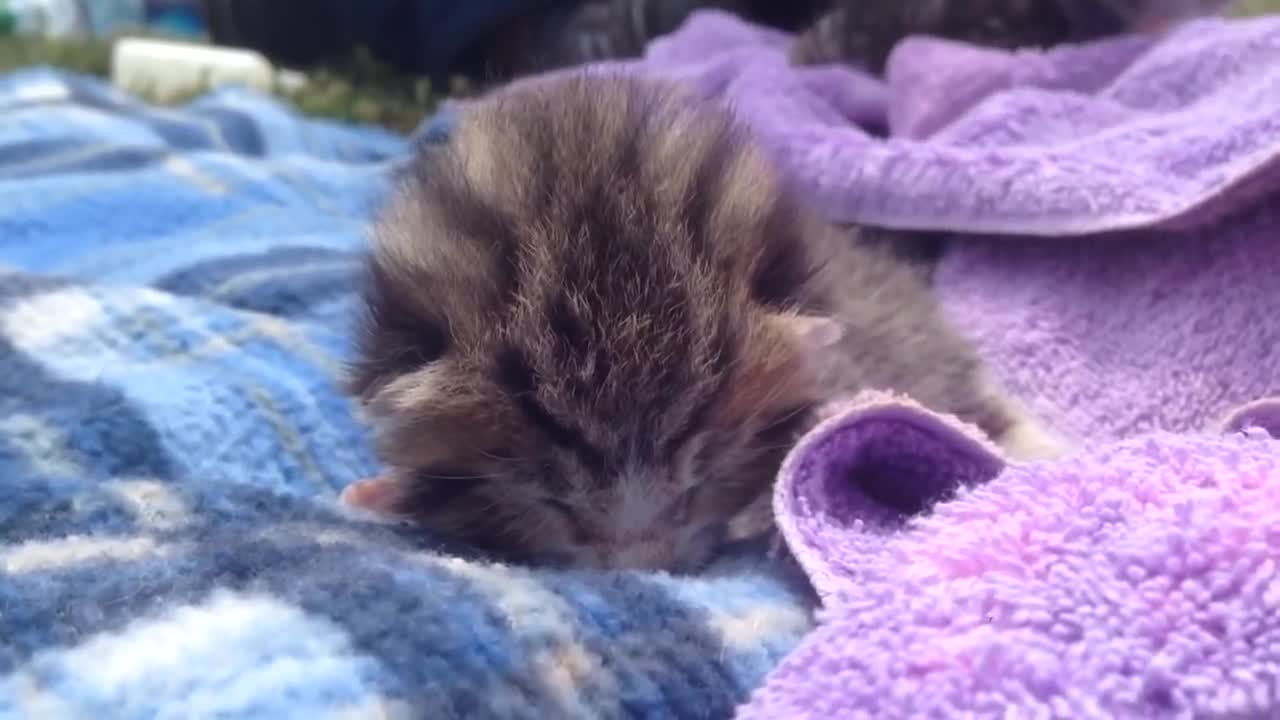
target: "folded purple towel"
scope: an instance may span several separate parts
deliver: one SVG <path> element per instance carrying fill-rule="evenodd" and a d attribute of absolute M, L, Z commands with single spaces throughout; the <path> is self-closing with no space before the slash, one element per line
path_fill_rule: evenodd
<path fill-rule="evenodd" d="M 1137 227 L 1199 225 L 1205 216 L 1240 207 L 1252 194 L 1236 192 L 1245 181 L 1280 172 L 1280 108 L 1275 99 L 1276 68 L 1280 62 L 1280 17 L 1249 20 L 1205 19 L 1188 24 L 1161 39 L 1124 38 L 1042 52 L 1006 52 L 927 38 L 910 38 L 899 45 L 890 60 L 885 84 L 848 67 L 792 68 L 786 62 L 787 36 L 753 27 L 729 15 L 708 11 L 695 16 L 680 31 L 652 43 L 644 60 L 619 66 L 689 79 L 701 91 L 729 102 L 833 219 L 916 229 L 1046 235 L 1079 234 Z M 887 124 L 893 139 L 887 142 L 864 131 Z"/>
<path fill-rule="evenodd" d="M 823 597 L 822 624 L 774 673 L 739 715 L 740 719 L 1017 717 L 1021 718 L 1280 717 L 1280 439 L 1269 439 L 1266 429 L 1280 430 L 1280 399 L 1253 404 L 1231 420 L 1232 435 L 1156 434 L 1106 446 L 1052 463 L 1009 467 L 976 431 L 897 399 L 872 396 L 855 401 L 808 436 L 787 462 L 774 501 L 785 537 Z M 887 499 L 905 493 L 921 498 L 950 498 L 925 517 L 905 517 Z"/>

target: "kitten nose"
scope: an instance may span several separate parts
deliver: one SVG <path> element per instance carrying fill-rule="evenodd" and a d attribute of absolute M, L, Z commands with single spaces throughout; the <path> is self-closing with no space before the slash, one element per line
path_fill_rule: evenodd
<path fill-rule="evenodd" d="M 627 569 L 657 571 L 656 570 L 672 570 L 676 559 L 674 549 L 669 543 L 645 542 L 631 544 L 606 550 L 602 559 L 607 567 L 615 569 Z"/>
<path fill-rule="evenodd" d="M 726 531 L 724 523 L 718 523 L 700 529 L 691 535 L 621 544 L 606 548 L 601 554 L 601 562 L 607 567 L 615 569 L 660 570 L 672 572 L 686 572 L 698 569 L 712 560 L 723 547 Z"/>
<path fill-rule="evenodd" d="M 711 547 L 718 548 L 722 546 L 726 539 L 728 529 L 727 523 L 719 522 L 705 527 L 699 530 L 691 539 L 690 544 L 695 547 Z"/>

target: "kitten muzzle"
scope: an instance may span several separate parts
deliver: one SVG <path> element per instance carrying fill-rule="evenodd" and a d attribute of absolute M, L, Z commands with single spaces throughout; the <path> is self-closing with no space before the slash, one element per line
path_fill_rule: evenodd
<path fill-rule="evenodd" d="M 662 571 L 677 573 L 693 573 L 705 567 L 715 559 L 723 548 L 726 535 L 726 526 L 722 522 L 698 529 L 692 533 L 678 531 L 649 539 L 621 544 L 603 546 L 596 550 L 593 564 L 606 569 Z"/>

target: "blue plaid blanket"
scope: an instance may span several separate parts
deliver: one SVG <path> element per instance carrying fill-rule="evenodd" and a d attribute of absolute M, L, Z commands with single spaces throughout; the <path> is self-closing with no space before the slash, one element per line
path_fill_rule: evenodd
<path fill-rule="evenodd" d="M 335 384 L 347 352 L 353 281 L 366 220 L 406 140 L 388 134 L 300 119 L 268 99 L 236 91 L 218 92 L 177 111 L 148 107 L 88 79 L 33 69 L 0 78 L 0 718 L 345 717 L 514 718 L 727 717 L 809 628 L 808 605 L 783 575 L 747 557 L 703 578 L 527 571 L 453 558 L 392 529 L 342 517 L 333 507 L 337 490 L 376 469 L 364 427 Z"/>

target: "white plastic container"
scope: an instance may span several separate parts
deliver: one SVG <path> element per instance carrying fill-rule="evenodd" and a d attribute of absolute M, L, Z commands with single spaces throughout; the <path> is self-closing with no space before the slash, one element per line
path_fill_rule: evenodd
<path fill-rule="evenodd" d="M 305 81 L 298 73 L 278 72 L 266 58 L 255 51 L 197 44 L 139 38 L 122 38 L 114 44 L 111 63 L 111 81 L 117 87 L 128 92 L 145 92 L 149 98 L 159 99 L 181 97 L 191 93 L 231 84 L 243 85 L 265 93 L 271 93 L 279 83 L 290 90 Z"/>

